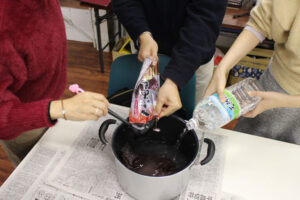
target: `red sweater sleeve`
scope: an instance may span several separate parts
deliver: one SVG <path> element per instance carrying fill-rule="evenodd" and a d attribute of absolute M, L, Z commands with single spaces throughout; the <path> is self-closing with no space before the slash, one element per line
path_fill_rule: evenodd
<path fill-rule="evenodd" d="M 48 116 L 48 107 L 50 101 L 60 99 L 66 87 L 66 72 L 67 56 L 65 28 L 60 6 L 58 0 L 49 1 L 33 0 L 20 0 L 16 1 L 4 0 L 0 4 L 0 139 L 10 139 L 18 136 L 25 131 L 43 127 L 48 127 L 53 125 Z"/>
<path fill-rule="evenodd" d="M 22 103 L 18 97 L 11 91 L 9 89 L 13 80 L 13 76 L 11 75 L 7 69 L 0 65 L 0 112 L 1 110 L 0 119 L 0 139 L 10 139 L 16 137 L 25 131 L 43 127 L 48 127 L 53 125 L 50 120 L 48 116 L 48 105 L 51 100 L 50 98 L 40 100 L 26 103 Z"/>

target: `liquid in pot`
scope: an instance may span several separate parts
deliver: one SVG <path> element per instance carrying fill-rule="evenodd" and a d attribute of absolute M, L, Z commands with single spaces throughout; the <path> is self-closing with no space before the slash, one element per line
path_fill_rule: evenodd
<path fill-rule="evenodd" d="M 151 141 L 146 141 L 139 145 L 139 147 L 134 150 L 131 147 L 128 142 L 121 150 L 121 157 L 124 165 L 131 170 L 135 172 L 143 175 L 154 176 L 165 176 L 173 174 L 182 170 L 186 166 L 188 161 L 185 157 L 179 150 L 178 146 L 174 145 L 170 145 L 163 141 L 153 141 L 149 140 Z"/>
<path fill-rule="evenodd" d="M 155 131 L 151 129 L 147 133 L 141 134 L 135 134 L 125 125 L 119 127 L 116 134 L 113 138 L 113 149 L 118 159 L 126 168 L 139 174 L 158 177 L 171 175 L 181 171 L 191 164 L 198 152 L 198 139 L 195 132 L 185 129 L 185 123 L 176 117 L 167 117 L 159 120 L 157 126 L 161 131 Z"/>

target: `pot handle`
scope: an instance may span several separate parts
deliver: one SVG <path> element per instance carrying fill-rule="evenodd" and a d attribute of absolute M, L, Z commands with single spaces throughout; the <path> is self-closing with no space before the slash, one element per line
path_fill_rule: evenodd
<path fill-rule="evenodd" d="M 201 161 L 200 162 L 201 165 L 204 165 L 210 162 L 214 156 L 215 152 L 215 146 L 214 142 L 210 139 L 206 138 L 204 138 L 204 141 L 208 146 L 207 150 L 207 154 L 205 158 Z M 172 115 L 173 117 L 182 122 L 185 124 L 187 122 L 185 121 L 181 118 L 176 115 Z M 199 152 L 199 156 L 200 158 L 200 154 Z M 202 136 L 204 137 L 204 135 Z M 200 150 L 201 152 L 201 149 Z"/>
<path fill-rule="evenodd" d="M 102 144 L 107 145 L 105 144 L 109 143 L 106 138 L 105 135 L 106 132 L 109 126 L 109 125 L 114 124 L 116 124 L 117 121 L 114 119 L 108 119 L 104 121 L 101 125 L 99 129 L 99 133 L 98 131 L 100 142 L 101 140 Z"/>
<path fill-rule="evenodd" d="M 205 158 L 199 163 L 202 165 L 204 165 L 210 162 L 214 156 L 215 152 L 215 146 L 214 142 L 210 139 L 206 138 L 204 138 L 204 142 L 207 143 L 208 147 L 207 150 L 207 154 Z"/>

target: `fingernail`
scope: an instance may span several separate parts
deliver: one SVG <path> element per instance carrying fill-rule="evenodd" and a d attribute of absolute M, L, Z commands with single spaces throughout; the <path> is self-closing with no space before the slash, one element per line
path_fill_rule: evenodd
<path fill-rule="evenodd" d="M 220 100 L 223 104 L 225 102 L 225 98 L 223 97 L 221 97 Z"/>

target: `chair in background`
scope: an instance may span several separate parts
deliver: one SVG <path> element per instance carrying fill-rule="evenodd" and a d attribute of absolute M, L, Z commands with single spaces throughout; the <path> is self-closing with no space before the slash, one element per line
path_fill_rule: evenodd
<path fill-rule="evenodd" d="M 138 59 L 136 54 L 130 54 L 132 55 L 127 55 L 119 57 L 115 60 L 113 62 L 111 66 L 110 77 L 109 82 L 108 93 L 108 97 L 115 93 L 121 89 L 126 88 L 132 89 L 135 85 L 141 69 L 142 63 Z M 180 95 L 183 107 L 182 107 L 185 114 L 185 118 L 188 119 L 192 117 L 193 109 L 194 111 L 195 99 L 196 78 L 195 74 L 185 87 L 181 90 Z M 165 67 L 168 63 L 170 59 L 168 56 L 160 54 L 159 57 L 159 72 L 162 73 Z"/>

